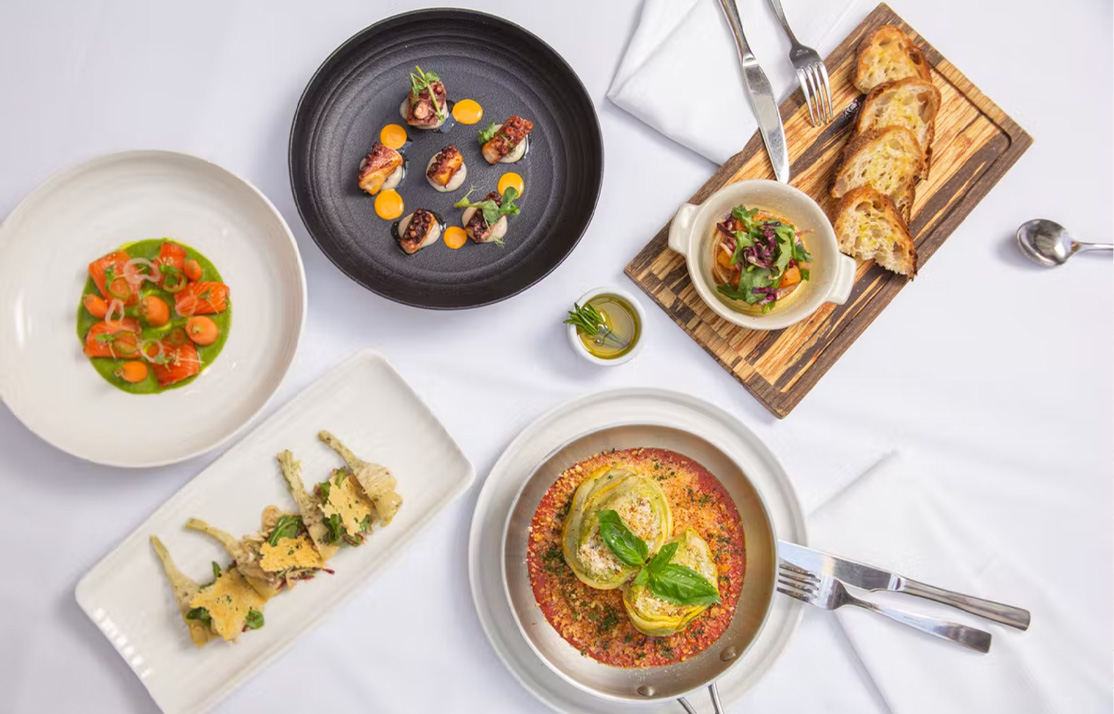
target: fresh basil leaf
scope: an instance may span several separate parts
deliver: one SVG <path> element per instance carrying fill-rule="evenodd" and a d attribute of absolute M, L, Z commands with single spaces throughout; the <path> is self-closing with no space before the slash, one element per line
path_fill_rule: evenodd
<path fill-rule="evenodd" d="M 601 538 L 620 562 L 628 566 L 640 566 L 644 564 L 649 554 L 649 550 L 647 544 L 630 530 L 622 521 L 615 510 L 604 510 L 599 513 L 598 518 Z"/>
<path fill-rule="evenodd" d="M 644 587 L 647 585 L 650 577 L 650 573 L 648 567 L 643 567 L 636 576 L 633 581 L 633 585 Z"/>
<path fill-rule="evenodd" d="M 222 572 L 222 570 L 218 563 L 214 562 L 211 563 L 212 567 L 212 571 L 214 575 L 214 579 L 220 579 Z"/>
<path fill-rule="evenodd" d="M 198 620 L 207 626 L 211 626 L 211 617 L 207 609 L 203 607 L 195 607 L 188 612 L 185 619 L 194 620 Z"/>
<path fill-rule="evenodd" d="M 674 555 L 678 547 L 678 543 L 672 542 L 663 546 L 655 556 L 651 559 L 646 568 L 651 574 L 667 565 Z"/>
<path fill-rule="evenodd" d="M 647 586 L 652 593 L 660 599 L 680 605 L 691 605 L 717 603 L 721 601 L 718 591 L 704 576 L 687 566 L 669 563 L 661 567 L 651 570 Z"/>
<path fill-rule="evenodd" d="M 493 139 L 497 132 L 496 124 L 493 120 L 482 130 L 478 132 L 479 141 L 482 145 Z"/>
<path fill-rule="evenodd" d="M 256 630 L 264 626 L 264 618 L 262 613 L 254 609 L 250 609 L 245 619 L 245 624 L 247 629 Z"/>

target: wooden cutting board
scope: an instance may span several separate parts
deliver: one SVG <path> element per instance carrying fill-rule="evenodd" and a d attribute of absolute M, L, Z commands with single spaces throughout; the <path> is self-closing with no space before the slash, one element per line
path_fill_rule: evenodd
<path fill-rule="evenodd" d="M 937 123 L 930 177 L 918 185 L 910 229 L 917 246 L 921 270 L 931 270 L 926 264 L 947 238 L 1031 144 L 1033 139 L 883 2 L 827 58 L 834 108 L 840 112 L 832 124 L 819 128 L 811 127 L 801 91 L 796 91 L 780 106 L 789 148 L 793 185 L 816 199 L 831 218 L 837 202 L 828 195 L 834 165 L 853 127 L 862 96 L 851 84 L 857 46 L 872 30 L 887 24 L 898 26 L 919 45 L 932 68 L 932 80 L 943 96 Z M 907 281 L 870 263 L 860 263 L 851 297 L 843 306 L 825 305 L 805 321 L 780 331 L 752 331 L 724 321 L 703 303 L 691 284 L 683 257 L 666 246 L 667 224 L 626 267 L 626 273 L 694 339 L 776 416 L 785 418 L 903 287 Z M 761 139 L 757 132 L 742 151 L 725 163 L 689 201 L 698 204 L 719 188 L 742 179 L 775 178 Z"/>

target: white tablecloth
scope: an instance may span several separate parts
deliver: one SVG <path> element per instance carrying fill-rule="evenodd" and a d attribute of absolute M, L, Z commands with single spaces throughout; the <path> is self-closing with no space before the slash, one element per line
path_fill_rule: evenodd
<path fill-rule="evenodd" d="M 936 472 L 951 509 L 981 528 L 978 538 L 1026 565 L 1032 577 L 995 596 L 1032 608 L 1035 623 L 1016 648 L 1060 711 L 1110 711 L 1112 658 L 1112 384 L 1114 304 L 1110 259 L 1083 255 L 1056 272 L 1030 267 L 1012 246 L 1011 233 L 1021 221 L 1039 215 L 1061 220 L 1087 240 L 1110 240 L 1112 181 L 1111 5 L 1093 0 L 1068 0 L 1038 14 L 1006 0 L 893 0 L 891 5 L 1036 138 L 1035 144 L 785 423 L 778 423 L 648 300 L 647 350 L 620 370 L 593 369 L 569 352 L 559 322 L 570 301 L 597 283 L 628 285 L 621 268 L 708 176 L 714 166 L 648 129 L 603 98 L 639 8 L 636 1 L 546 3 L 476 0 L 475 5 L 533 29 L 568 59 L 597 103 L 606 143 L 605 181 L 596 218 L 579 249 L 543 283 L 514 300 L 472 312 L 425 312 L 383 301 L 342 276 L 317 249 L 298 220 L 287 179 L 286 146 L 294 105 L 317 64 L 341 41 L 376 19 L 417 6 L 415 2 L 80 2 L 7 3 L 0 26 L 1 216 L 51 171 L 98 153 L 125 148 L 169 148 L 201 154 L 256 182 L 284 213 L 299 240 L 309 279 L 310 311 L 303 347 L 271 410 L 358 347 L 380 347 L 428 400 L 483 475 L 516 432 L 544 409 L 590 389 L 665 383 L 724 405 L 784 452 L 809 446 L 806 433 L 832 425 L 884 441 Z M 76 579 L 217 454 L 168 468 L 131 472 L 80 463 L 43 444 L 0 407 L 0 470 L 8 545 L 0 590 L 0 712 L 151 712 L 155 708 L 132 673 L 72 601 Z M 220 706 L 220 712 L 293 711 L 543 712 L 545 708 L 517 685 L 487 646 L 469 601 L 465 562 L 466 535 L 478 484 L 381 577 Z M 764 687 L 732 711 L 880 712 L 886 707 L 849 655 L 842 633 L 824 613 L 809 611 L 788 653 L 768 675 L 793 702 Z M 796 478 L 805 498 L 820 498 L 835 485 L 820 474 Z M 781 37 L 752 37 L 762 62 L 781 61 Z M 1070 617 L 1042 620 L 1042 603 L 1070 598 Z M 373 630 L 384 644 L 361 649 L 350 645 L 352 629 Z M 847 18 L 849 30 L 872 4 Z M 509 340 L 497 325 L 516 325 Z"/>

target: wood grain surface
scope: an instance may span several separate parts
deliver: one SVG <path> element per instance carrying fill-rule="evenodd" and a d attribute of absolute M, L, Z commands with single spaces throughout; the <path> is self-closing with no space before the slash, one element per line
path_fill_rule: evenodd
<path fill-rule="evenodd" d="M 932 68 L 932 80 L 943 96 L 937 120 L 929 179 L 918 184 L 910 228 L 916 243 L 921 271 L 932 269 L 926 264 L 946 239 L 1032 143 L 1032 138 L 883 2 L 825 59 L 830 75 L 835 121 L 825 127 L 812 127 L 799 89 L 779 106 L 788 140 L 792 177 L 791 184 L 815 198 L 831 218 L 837 201 L 828 195 L 832 172 L 846 139 L 850 138 L 862 95 L 851 84 L 857 44 L 873 30 L 887 23 L 901 28 L 920 46 Z M 801 323 L 779 331 L 753 331 L 723 321 L 703 303 L 691 283 L 683 257 L 666 246 L 667 224 L 626 267 L 626 273 L 695 340 L 777 417 L 786 417 L 908 281 L 868 262 L 859 264 L 852 294 L 843 306 L 827 304 Z M 744 179 L 775 178 L 759 135 L 755 134 L 740 153 L 729 159 L 689 201 L 698 204 L 722 186 Z"/>

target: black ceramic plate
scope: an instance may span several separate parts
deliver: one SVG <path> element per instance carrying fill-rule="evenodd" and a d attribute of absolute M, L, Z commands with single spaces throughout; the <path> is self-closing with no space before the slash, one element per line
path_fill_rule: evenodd
<path fill-rule="evenodd" d="M 293 193 L 301 217 L 318 246 L 347 275 L 374 292 L 398 302 L 435 309 L 474 307 L 499 301 L 528 288 L 553 270 L 574 248 L 591 220 L 603 178 L 602 136 L 592 102 L 575 73 L 555 51 L 536 36 L 500 18 L 468 10 L 430 9 L 395 16 L 365 29 L 340 46 L 314 74 L 300 101 L 292 128 L 289 157 Z M 451 206 L 473 183 L 475 201 L 494 190 L 500 175 L 511 170 L 523 176 L 526 190 L 517 202 L 522 213 L 511 217 L 504 247 L 470 242 L 456 251 L 439 242 L 409 256 L 402 252 L 391 233 L 391 223 L 375 215 L 374 200 L 356 185 L 357 167 L 387 123 L 405 125 L 398 110 L 410 87 L 409 72 L 417 65 L 440 74 L 451 102 L 471 98 L 483 105 L 483 121 L 474 125 L 456 124 L 446 131 L 423 131 L 406 126 L 411 142 L 403 151 L 409 168 L 398 190 L 407 205 L 404 215 L 423 207 L 441 215 L 448 225 L 460 225 L 461 210 Z M 519 163 L 490 166 L 482 157 L 476 133 L 491 120 L 500 123 L 513 113 L 535 122 L 527 155 Z M 462 152 L 469 173 L 462 189 L 445 195 L 434 190 L 423 177 L 428 159 L 450 142 Z"/>

